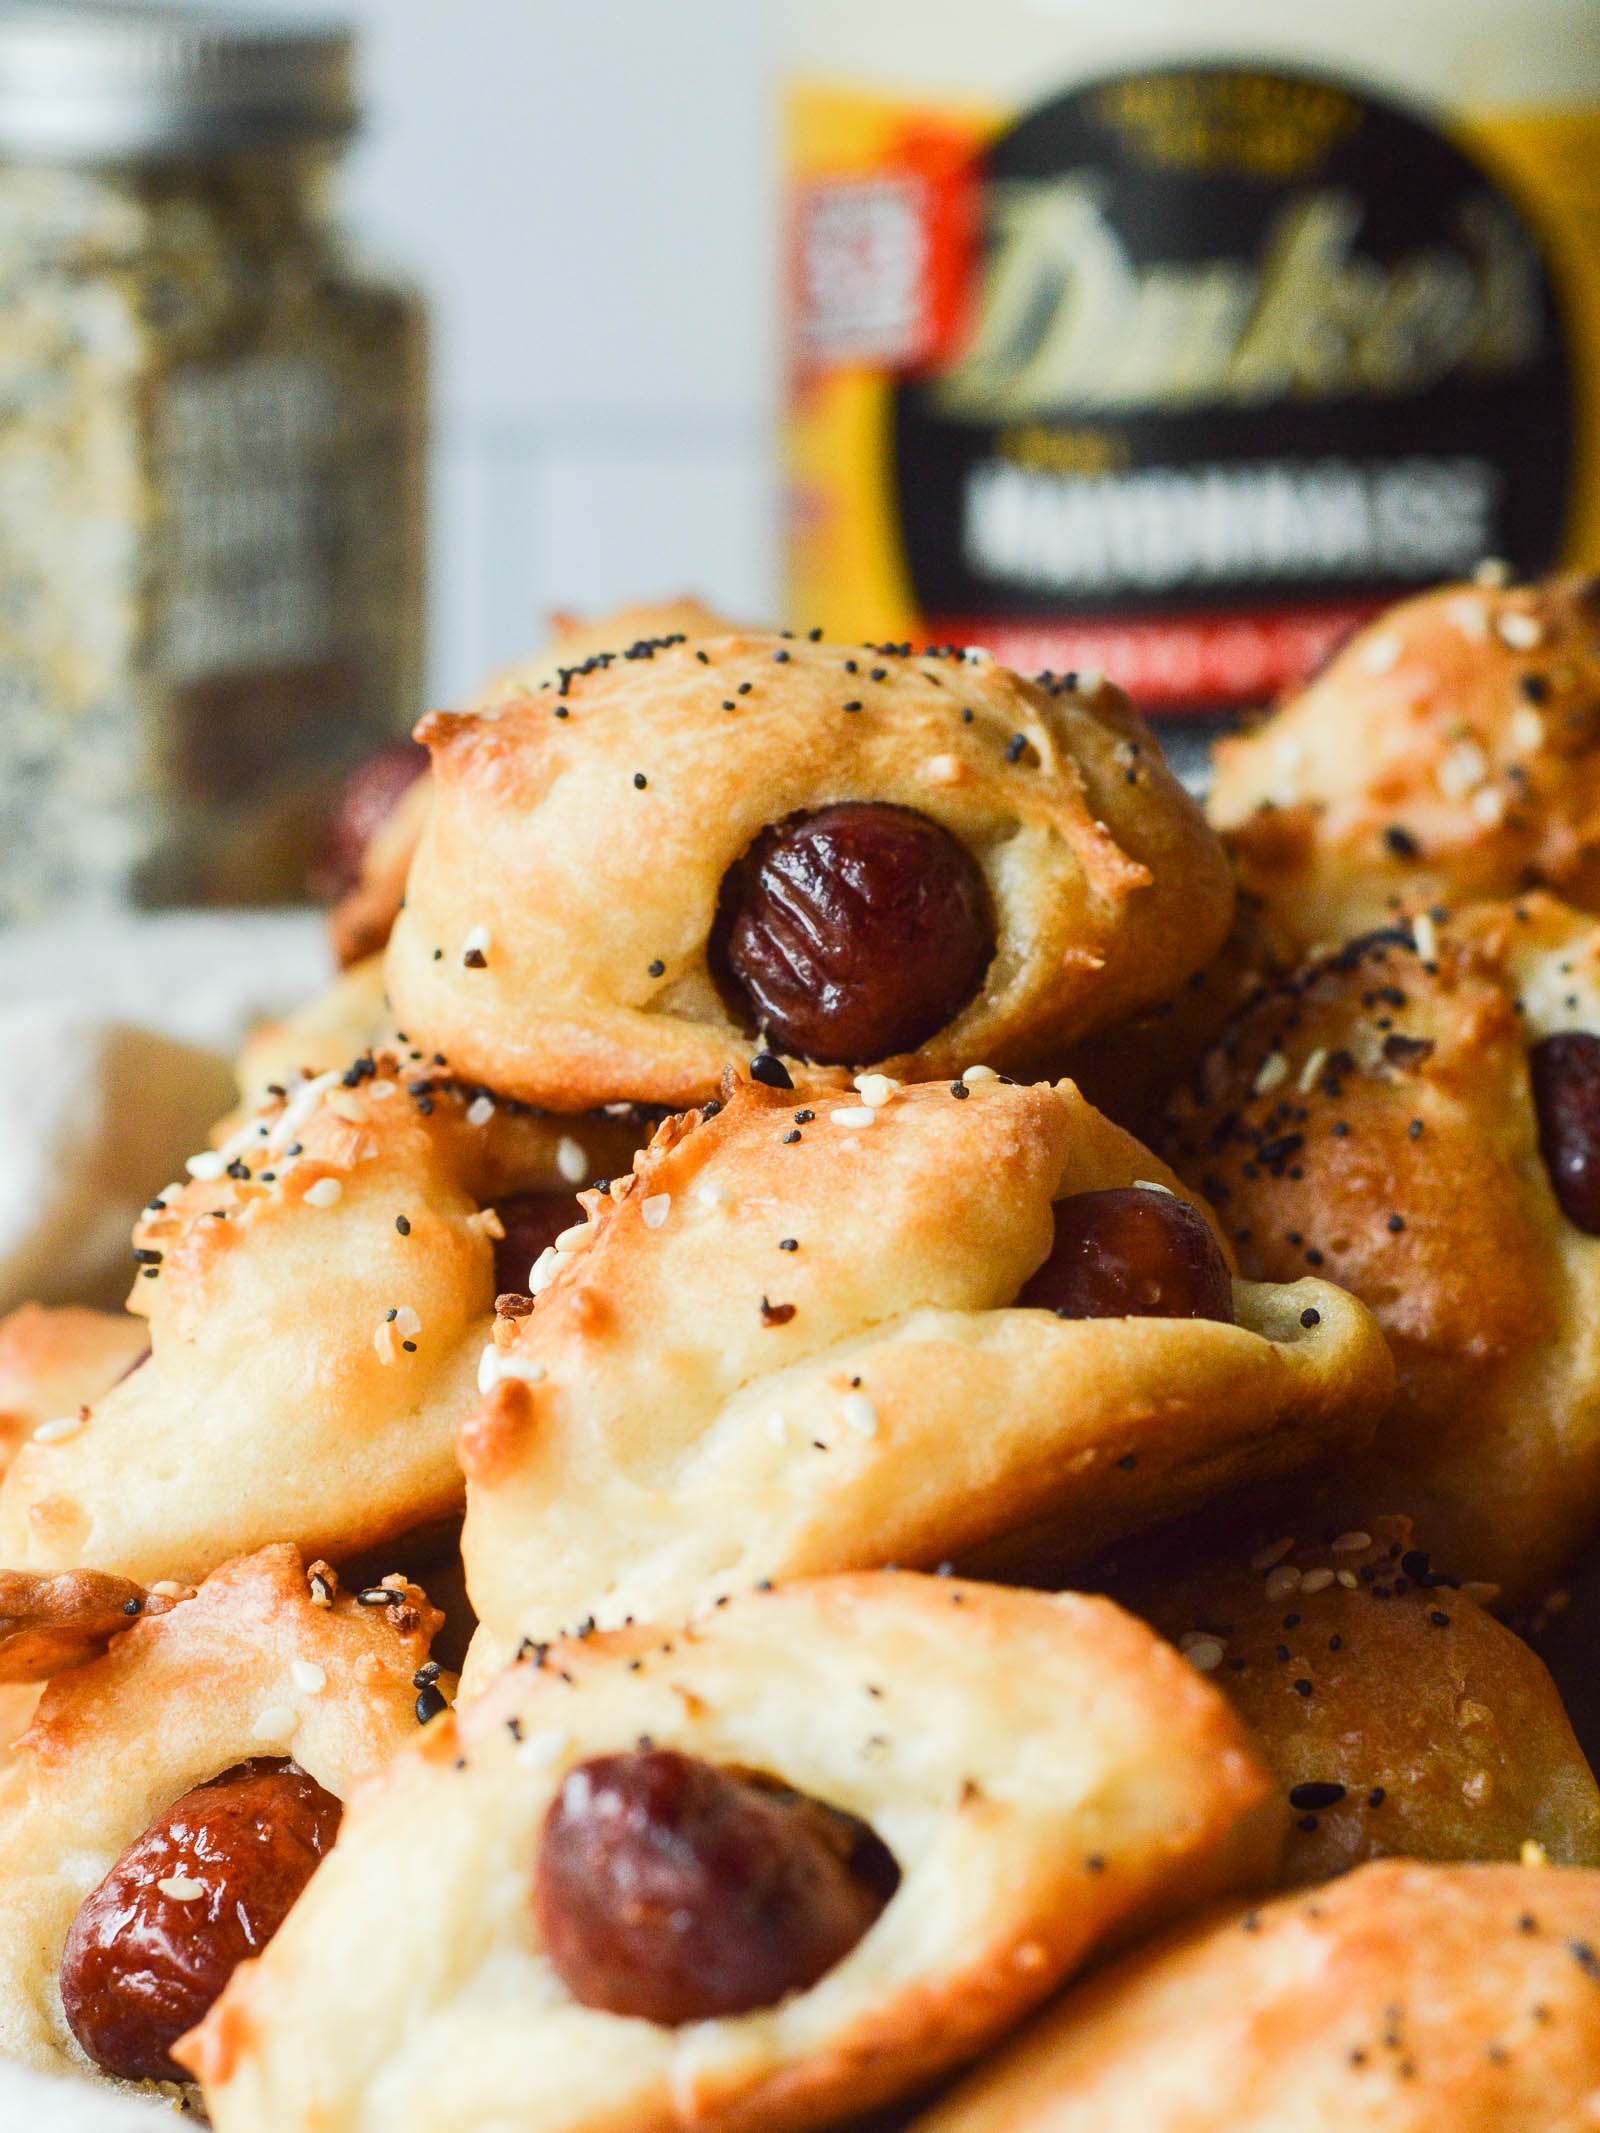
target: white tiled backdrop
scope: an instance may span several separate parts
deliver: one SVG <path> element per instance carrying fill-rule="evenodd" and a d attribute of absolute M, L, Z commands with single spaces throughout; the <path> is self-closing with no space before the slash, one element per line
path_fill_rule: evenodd
<path fill-rule="evenodd" d="M 692 591 L 755 618 L 775 609 L 772 33 L 768 0 L 298 0 L 299 10 L 357 23 L 367 128 L 347 159 L 346 216 L 369 250 L 419 283 L 429 298 L 435 340 L 429 695 L 440 704 L 534 641 L 546 612 Z"/>

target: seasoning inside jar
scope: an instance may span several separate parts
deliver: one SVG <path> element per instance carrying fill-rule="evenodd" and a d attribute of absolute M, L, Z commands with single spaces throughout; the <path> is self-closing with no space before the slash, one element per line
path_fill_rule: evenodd
<path fill-rule="evenodd" d="M 23 3 L 0 10 L 0 578 L 0 921 L 76 906 L 296 899 L 326 814 L 350 765 L 405 728 L 415 705 L 420 661 L 423 320 L 416 299 L 353 268 L 326 205 L 335 156 L 354 125 L 347 32 L 176 8 Z"/>

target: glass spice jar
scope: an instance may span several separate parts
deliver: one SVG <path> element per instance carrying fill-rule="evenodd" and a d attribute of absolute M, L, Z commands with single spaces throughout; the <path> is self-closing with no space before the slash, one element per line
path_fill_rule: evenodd
<path fill-rule="evenodd" d="M 26 3 L 0 6 L 0 921 L 99 905 L 297 901 L 327 813 L 350 765 L 402 730 L 414 714 L 420 679 L 425 342 L 419 301 L 354 266 L 328 210 L 332 166 L 354 125 L 348 32 L 180 8 Z"/>

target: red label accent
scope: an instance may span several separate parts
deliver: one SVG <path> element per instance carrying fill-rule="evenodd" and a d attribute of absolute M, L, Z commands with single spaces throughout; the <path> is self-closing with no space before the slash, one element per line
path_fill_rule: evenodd
<path fill-rule="evenodd" d="M 1003 663 L 1023 673 L 1099 670 L 1128 692 L 1140 709 L 1168 715 L 1202 715 L 1265 703 L 1283 690 L 1303 684 L 1347 637 L 1384 609 L 1386 600 L 1371 599 L 1284 610 L 1258 610 L 1090 619 L 930 617 L 923 630 L 932 641 L 982 645 Z"/>
<path fill-rule="evenodd" d="M 870 172 L 846 174 L 801 185 L 794 196 L 789 265 L 795 358 L 803 370 L 858 365 L 913 372 L 948 361 L 966 331 L 981 204 L 971 141 L 933 124 L 909 125 L 884 161 Z"/>

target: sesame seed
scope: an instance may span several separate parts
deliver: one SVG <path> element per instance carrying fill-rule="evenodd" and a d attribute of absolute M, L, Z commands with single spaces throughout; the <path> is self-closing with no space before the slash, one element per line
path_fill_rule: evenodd
<path fill-rule="evenodd" d="M 303 1660 L 294 1660 L 290 1669 L 295 1686 L 308 1695 L 318 1695 L 326 1686 L 327 1677 L 324 1669 L 315 1663 Z"/>
<path fill-rule="evenodd" d="M 491 945 L 491 938 L 488 927 L 479 923 L 470 929 L 463 943 L 462 960 L 465 967 L 479 969 L 487 967 L 488 957 Z"/>
<path fill-rule="evenodd" d="M 1513 745 L 1525 753 L 1537 753 L 1543 746 L 1546 738 L 1544 721 L 1538 711 L 1525 704 L 1514 710 L 1508 729 Z"/>
<path fill-rule="evenodd" d="M 1285 1537 L 1261 1550 L 1250 1559 L 1250 1568 L 1259 1572 L 1269 1570 L 1282 1561 L 1295 1545 L 1293 1537 Z"/>
<path fill-rule="evenodd" d="M 65 1441 L 79 1434 L 85 1425 L 82 1416 L 68 1416 L 49 1420 L 38 1425 L 32 1433 L 32 1442 L 48 1444 Z"/>
<path fill-rule="evenodd" d="M 1371 1547 L 1372 1539 L 1370 1533 L 1359 1530 L 1350 1530 L 1339 1535 L 1329 1544 L 1333 1553 L 1353 1553 L 1362 1552 Z"/>
<path fill-rule="evenodd" d="M 264 1740 L 282 1740 L 295 1729 L 298 1719 L 293 1707 L 288 1705 L 273 1705 L 265 1708 L 259 1713 L 252 1727 L 253 1737 Z"/>
<path fill-rule="evenodd" d="M 1299 1591 L 1303 1574 L 1291 1564 L 1282 1564 L 1268 1572 L 1264 1584 L 1265 1597 L 1272 1603 Z"/>
<path fill-rule="evenodd" d="M 646 775 L 641 772 L 634 772 L 632 782 L 635 790 L 642 790 L 646 789 L 648 782 Z"/>
<path fill-rule="evenodd" d="M 1485 602 L 1465 595 L 1447 602 L 1443 610 L 1448 620 L 1472 642 L 1487 642 L 1489 634 L 1489 614 Z"/>
<path fill-rule="evenodd" d="M 1307 1307 L 1300 1315 L 1299 1322 L 1303 1328 L 1310 1329 L 1315 1327 L 1321 1323 L 1321 1313 L 1314 1307 Z"/>
<path fill-rule="evenodd" d="M 1307 1057 L 1297 1081 L 1298 1093 L 1309 1094 L 1317 1083 L 1328 1056 L 1328 1047 L 1318 1047 Z"/>
<path fill-rule="evenodd" d="M 398 1215 L 395 1219 L 394 1226 L 398 1234 L 403 1237 L 411 1235 L 411 1225 L 409 1219 L 403 1215 Z"/>
<path fill-rule="evenodd" d="M 855 1078 L 855 1085 L 861 1096 L 863 1105 L 876 1110 L 886 1104 L 903 1084 L 891 1077 L 878 1073 L 868 1073 Z"/>
<path fill-rule="evenodd" d="M 667 1221 L 671 1206 L 671 1195 L 666 1193 L 647 1196 L 640 1204 L 641 1221 L 648 1230 L 658 1230 Z"/>
<path fill-rule="evenodd" d="M 997 1070 L 983 1064 L 975 1064 L 964 1070 L 960 1078 L 965 1085 L 969 1088 L 979 1083 L 999 1079 Z"/>
<path fill-rule="evenodd" d="M 570 1137 L 564 1136 L 558 1141 L 555 1158 L 556 1167 L 562 1179 L 569 1184 L 578 1184 L 584 1179 L 590 1167 L 588 1158 L 581 1144 Z"/>
<path fill-rule="evenodd" d="M 185 1167 L 192 1178 L 209 1182 L 221 1177 L 226 1170 L 226 1160 L 222 1154 L 214 1151 L 204 1151 L 187 1159 Z"/>
<path fill-rule="evenodd" d="M 198 1880 L 178 1873 L 156 1881 L 156 1886 L 163 1895 L 177 1901 L 190 1901 L 206 1894 L 206 1885 Z"/>
<path fill-rule="evenodd" d="M 1369 639 L 1361 653 L 1362 665 L 1374 675 L 1391 671 L 1403 656 L 1404 648 L 1403 642 L 1394 632 L 1385 632 Z"/>
<path fill-rule="evenodd" d="M 1501 613 L 1496 622 L 1497 633 L 1505 644 L 1516 650 L 1531 650 L 1541 644 L 1545 634 L 1543 624 L 1534 616 L 1518 609 Z"/>
<path fill-rule="evenodd" d="M 1281 1050 L 1270 1051 L 1256 1073 L 1252 1086 L 1254 1095 L 1262 1095 L 1279 1086 L 1287 1077 L 1289 1070 L 1289 1060 Z"/>
<path fill-rule="evenodd" d="M 831 1122 L 848 1129 L 862 1129 L 874 1124 L 877 1114 L 876 1110 L 866 1104 L 856 1106 L 845 1106 L 830 1111 Z"/>
<path fill-rule="evenodd" d="M 877 1434 L 879 1426 L 878 1414 L 873 1402 L 862 1393 L 854 1391 L 846 1394 L 841 1404 L 841 1412 L 847 1425 L 865 1437 L 871 1438 Z"/>
<path fill-rule="evenodd" d="M 1335 1573 L 1331 1568 L 1323 1567 L 1304 1573 L 1299 1589 L 1301 1594 L 1308 1597 L 1313 1596 L 1331 1587 L 1335 1581 Z"/>
<path fill-rule="evenodd" d="M 494 1117 L 496 1107 L 493 1099 L 486 1095 L 479 1095 L 468 1107 L 465 1114 L 466 1122 L 473 1127 L 483 1127 Z"/>
<path fill-rule="evenodd" d="M 647 967 L 647 974 L 654 979 L 658 979 L 664 975 L 666 966 L 663 960 L 659 958 L 654 958 Z"/>
<path fill-rule="evenodd" d="M 331 1176 L 323 1176 L 307 1188 L 304 1198 L 306 1204 L 321 1209 L 332 1207 L 342 1198 L 343 1186 L 340 1180 Z"/>
<path fill-rule="evenodd" d="M 749 1062 L 749 1070 L 752 1080 L 768 1087 L 780 1090 L 790 1090 L 794 1086 L 792 1076 L 779 1057 L 769 1051 L 761 1051 Z"/>
<path fill-rule="evenodd" d="M 1183 1656 L 1195 1670 L 1205 1674 L 1214 1671 L 1221 1663 L 1224 1656 L 1224 1646 L 1216 1637 L 1201 1635 L 1185 1641 L 1181 1648 Z"/>

